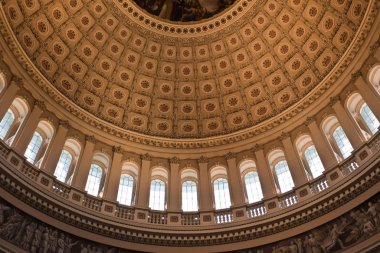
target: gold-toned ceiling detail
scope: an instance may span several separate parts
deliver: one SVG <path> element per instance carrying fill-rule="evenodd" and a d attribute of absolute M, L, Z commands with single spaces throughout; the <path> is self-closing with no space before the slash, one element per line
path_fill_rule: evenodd
<path fill-rule="evenodd" d="M 5 2 L 4 9 L 13 30 L 26 53 L 48 80 L 67 97 L 96 116 L 123 128 L 150 135 L 177 138 L 196 138 L 225 134 L 256 125 L 284 111 L 311 91 L 331 70 L 350 45 L 357 31 L 369 3 L 359 0 L 333 0 L 328 3 L 321 0 L 272 0 L 257 2 L 249 17 L 245 16 L 243 23 L 234 29 L 227 29 L 217 37 L 211 33 L 189 43 L 190 38 L 183 37 L 158 39 L 136 26 L 133 13 L 126 17 L 117 7 L 124 1 L 76 0 L 61 1 L 57 0 L 10 0 Z"/>

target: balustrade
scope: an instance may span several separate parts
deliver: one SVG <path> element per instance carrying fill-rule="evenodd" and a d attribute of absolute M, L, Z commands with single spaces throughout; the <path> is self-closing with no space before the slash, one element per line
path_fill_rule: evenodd
<path fill-rule="evenodd" d="M 198 213 L 183 213 L 181 216 L 181 224 L 184 225 L 200 225 L 200 214 Z"/>
<path fill-rule="evenodd" d="M 341 173 L 342 171 L 343 176 L 346 176 L 358 168 L 359 166 L 357 162 L 355 157 L 352 156 L 348 158 L 340 167 Z"/>
<path fill-rule="evenodd" d="M 157 224 L 167 224 L 167 213 L 163 212 L 155 212 L 151 211 L 149 214 L 148 218 L 148 222 L 150 223 Z"/>
<path fill-rule="evenodd" d="M 95 211 L 100 212 L 101 210 L 102 202 L 99 200 L 92 197 L 86 196 L 85 197 L 82 204 L 83 206 Z"/>
<path fill-rule="evenodd" d="M 267 210 L 264 204 L 262 203 L 260 204 L 252 205 L 247 207 L 247 213 L 249 218 L 252 218 L 264 215 L 267 213 Z"/>
<path fill-rule="evenodd" d="M 279 204 L 281 208 L 285 208 L 296 204 L 298 203 L 298 198 L 295 192 L 291 192 L 291 193 L 285 195 L 279 198 Z"/>
<path fill-rule="evenodd" d="M 58 181 L 53 181 L 52 186 L 52 192 L 53 192 L 62 197 L 66 199 L 68 199 L 70 191 L 70 188 L 66 185 Z"/>
<path fill-rule="evenodd" d="M 233 221 L 233 215 L 232 210 L 228 209 L 223 209 L 225 210 L 216 210 L 214 215 L 215 223 L 220 224 L 225 223 L 229 223 Z"/>
<path fill-rule="evenodd" d="M 133 220 L 134 218 L 134 209 L 130 207 L 121 206 L 117 206 L 116 208 L 115 215 L 118 219 L 119 218 L 127 220 Z"/>
<path fill-rule="evenodd" d="M 313 194 L 317 194 L 322 191 L 328 188 L 329 186 L 328 180 L 327 180 L 325 176 L 321 177 L 323 178 L 318 179 L 312 183 L 310 187 L 311 191 Z"/>

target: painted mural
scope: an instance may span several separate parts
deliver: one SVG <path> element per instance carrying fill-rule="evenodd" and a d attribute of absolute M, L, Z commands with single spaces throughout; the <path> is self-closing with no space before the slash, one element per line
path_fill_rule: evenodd
<path fill-rule="evenodd" d="M 380 232 L 380 192 L 365 203 L 336 219 L 315 229 L 292 238 L 272 244 L 261 247 L 236 251 L 232 253 L 315 253 L 350 252 L 349 248 L 358 243 L 367 239 Z M 137 251 L 133 251 L 116 248 L 74 236 L 44 223 L 19 210 L 0 198 L 0 237 L 5 240 L 31 253 L 137 253 Z M 371 252 L 379 252 L 380 248 L 374 250 Z"/>
<path fill-rule="evenodd" d="M 134 0 L 134 2 L 149 13 L 164 19 L 183 22 L 196 21 L 209 18 L 221 12 L 227 8 L 235 2 L 235 0 Z"/>

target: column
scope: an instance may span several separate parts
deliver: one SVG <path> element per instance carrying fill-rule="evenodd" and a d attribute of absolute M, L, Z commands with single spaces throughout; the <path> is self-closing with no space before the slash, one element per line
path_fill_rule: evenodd
<path fill-rule="evenodd" d="M 213 209 L 213 202 L 212 193 L 211 189 L 212 189 L 210 176 L 208 168 L 208 159 L 204 157 L 201 157 L 198 162 L 199 166 L 199 193 L 200 199 L 199 203 L 200 207 L 200 211 L 209 211 Z"/>
<path fill-rule="evenodd" d="M 261 185 L 264 199 L 267 199 L 272 197 L 276 195 L 277 193 L 276 185 L 272 174 L 266 158 L 265 159 L 264 151 L 261 146 L 257 145 L 256 145 L 255 149 L 255 153 L 257 166 L 257 170 Z"/>
<path fill-rule="evenodd" d="M 239 168 L 237 167 L 236 160 L 236 155 L 232 153 L 228 153 L 225 158 L 226 158 L 228 167 L 228 178 L 229 186 L 231 197 L 232 207 L 237 206 L 239 206 L 245 204 L 245 198 L 242 183 L 240 172 Z"/>
<path fill-rule="evenodd" d="M 305 170 L 299 157 L 294 147 L 289 134 L 287 133 L 283 133 L 280 138 L 282 143 L 284 147 L 284 151 L 288 165 L 294 181 L 295 187 L 297 187 L 304 184 L 308 182 L 307 176 Z"/>
<path fill-rule="evenodd" d="M 7 87 L 0 99 L 0 121 L 4 116 L 14 100 L 21 86 L 21 81 L 17 80 L 15 81 L 11 81 L 10 85 Z"/>
<path fill-rule="evenodd" d="M 360 131 L 358 127 L 351 117 L 348 114 L 341 103 L 339 96 L 330 99 L 330 105 L 333 109 L 339 122 L 353 147 L 355 149 L 359 148 L 362 145 L 364 136 L 363 138 Z"/>
<path fill-rule="evenodd" d="M 64 121 L 60 120 L 59 123 L 58 131 L 56 133 L 54 138 L 50 144 L 45 156 L 46 156 L 45 162 L 42 164 L 41 168 L 46 172 L 51 175 L 54 175 L 55 170 L 65 144 L 66 139 L 69 128 L 70 127 L 68 121 Z"/>
<path fill-rule="evenodd" d="M 16 137 L 12 144 L 12 147 L 13 145 L 15 151 L 19 154 L 24 154 L 25 151 L 37 127 L 40 120 L 40 116 L 41 116 L 45 107 L 44 103 L 41 101 L 36 100 L 32 111 L 27 118 L 22 124 Z"/>
<path fill-rule="evenodd" d="M 179 212 L 181 211 L 180 200 L 180 195 L 181 191 L 180 186 L 181 181 L 179 175 L 179 167 L 180 161 L 177 157 L 173 157 L 170 161 L 170 169 L 169 188 L 168 209 L 169 212 Z"/>
<path fill-rule="evenodd" d="M 79 160 L 77 168 L 74 172 L 74 174 L 72 182 L 72 186 L 79 190 L 84 191 L 85 189 L 86 184 L 93 157 L 93 154 L 95 147 L 96 140 L 94 136 L 86 136 L 85 139 L 85 146 L 82 153 L 80 160 Z"/>
<path fill-rule="evenodd" d="M 355 82 L 355 85 L 358 89 L 364 100 L 370 108 L 371 110 L 379 121 L 380 121 L 380 101 L 379 97 L 375 95 L 372 91 L 371 87 L 368 85 L 372 85 L 370 83 L 365 81 L 361 75 Z"/>
<path fill-rule="evenodd" d="M 142 159 L 141 172 L 139 176 L 139 181 L 137 195 L 136 206 L 140 208 L 148 208 L 149 206 L 149 201 L 150 181 L 151 177 L 150 172 L 151 162 L 151 158 L 149 154 L 145 154 L 140 158 Z"/>
<path fill-rule="evenodd" d="M 121 147 L 113 147 L 113 154 L 112 163 L 107 176 L 106 175 L 105 182 L 103 196 L 104 199 L 111 201 L 115 201 L 117 200 L 118 188 L 120 183 L 120 179 L 122 171 L 122 163 L 123 153 Z"/>
<path fill-rule="evenodd" d="M 333 167 L 337 165 L 337 161 L 335 155 L 331 149 L 329 144 L 326 138 L 322 133 L 319 128 L 314 118 L 308 118 L 306 122 L 306 124 L 310 131 L 310 134 L 316 149 L 321 160 L 326 170 Z"/>

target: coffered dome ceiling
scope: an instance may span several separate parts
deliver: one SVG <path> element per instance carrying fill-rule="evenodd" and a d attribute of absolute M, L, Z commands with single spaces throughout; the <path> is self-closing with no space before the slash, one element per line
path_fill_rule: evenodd
<path fill-rule="evenodd" d="M 177 138 L 197 138 L 219 135 L 254 126 L 284 111 L 315 90 L 318 85 L 332 70 L 343 56 L 350 50 L 363 19 L 368 3 L 360 0 L 332 0 L 328 2 L 323 0 L 240 0 L 220 13 L 210 18 L 195 22 L 171 22 L 150 14 L 133 2 L 125 0 L 19 0 L 5 1 L 5 11 L 14 34 L 32 62 L 53 86 L 78 106 L 86 110 L 96 117 L 125 129 L 150 135 Z"/>

